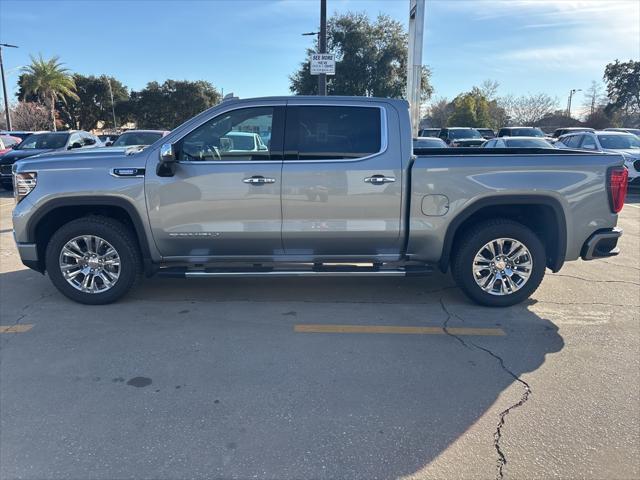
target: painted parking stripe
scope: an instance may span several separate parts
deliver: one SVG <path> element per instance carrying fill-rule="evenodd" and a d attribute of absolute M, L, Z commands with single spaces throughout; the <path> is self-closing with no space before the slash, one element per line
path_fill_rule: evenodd
<path fill-rule="evenodd" d="M 431 335 L 442 335 L 446 333 L 442 327 L 396 326 L 372 325 L 343 325 L 321 324 L 295 324 L 294 331 L 300 333 L 361 333 L 384 334 L 408 334 Z M 478 328 L 456 327 L 450 327 L 446 330 L 452 334 L 458 335 L 481 336 L 505 336 L 506 334 L 501 328 Z"/>
<path fill-rule="evenodd" d="M 11 333 L 23 333 L 28 331 L 32 329 L 33 325 L 31 324 L 19 324 L 15 325 L 5 326 L 0 325 L 0 334 Z"/>

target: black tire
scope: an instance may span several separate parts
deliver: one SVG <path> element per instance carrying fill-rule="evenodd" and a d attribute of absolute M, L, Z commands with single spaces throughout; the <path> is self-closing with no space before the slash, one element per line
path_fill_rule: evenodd
<path fill-rule="evenodd" d="M 133 233 L 122 223 L 109 217 L 95 216 L 90 216 L 74 220 L 60 227 L 53 235 L 46 248 L 45 262 L 47 272 L 52 282 L 60 292 L 69 298 L 82 304 L 97 305 L 112 303 L 124 296 L 139 279 L 142 272 L 142 263 L 137 241 Z M 66 243 L 74 238 L 83 235 L 94 235 L 100 237 L 110 243 L 117 252 L 120 258 L 120 269 L 119 276 L 112 287 L 104 292 L 96 293 L 86 293 L 75 288 L 67 282 L 62 273 L 59 262 L 60 254 Z"/>
<path fill-rule="evenodd" d="M 527 227 L 517 222 L 506 219 L 494 219 L 475 225 L 463 233 L 464 237 L 457 245 L 452 255 L 452 273 L 457 284 L 470 299 L 482 305 L 494 307 L 507 307 L 521 302 L 529 297 L 539 286 L 544 276 L 546 267 L 546 255 L 544 245 L 535 233 Z M 485 291 L 479 286 L 474 277 L 473 270 L 475 256 L 482 247 L 493 240 L 500 238 L 510 238 L 521 242 L 530 252 L 533 264 L 529 278 L 521 288 L 509 294 L 501 295 L 494 295 Z"/>

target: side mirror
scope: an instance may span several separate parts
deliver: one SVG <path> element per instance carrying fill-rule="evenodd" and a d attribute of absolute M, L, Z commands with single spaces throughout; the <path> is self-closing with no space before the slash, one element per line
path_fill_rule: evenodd
<path fill-rule="evenodd" d="M 78 142 L 73 142 L 68 148 L 69 150 L 73 149 L 82 148 L 82 144 Z"/>
<path fill-rule="evenodd" d="M 107 146 L 108 147 L 113 145 L 113 142 L 111 141 L 107 141 L 106 143 L 105 141 L 105 146 Z"/>
<path fill-rule="evenodd" d="M 174 150 L 173 145 L 169 143 L 165 143 L 160 147 L 159 156 L 159 162 L 157 166 L 156 171 L 157 175 L 163 177 L 170 177 L 175 174 L 176 158 Z"/>

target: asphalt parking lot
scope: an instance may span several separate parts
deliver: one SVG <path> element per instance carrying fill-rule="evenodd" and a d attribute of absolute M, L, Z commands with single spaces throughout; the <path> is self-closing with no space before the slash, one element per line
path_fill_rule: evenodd
<path fill-rule="evenodd" d="M 640 466 L 640 194 L 631 195 L 620 217 L 622 254 L 608 260 L 568 263 L 558 275 L 549 273 L 530 302 L 506 309 L 489 309 L 470 304 L 447 275 L 408 279 L 382 278 L 147 280 L 123 301 L 111 306 L 91 307 L 75 304 L 60 295 L 45 277 L 22 267 L 12 243 L 10 212 L 14 202 L 6 191 L 0 198 L 0 479 L 250 478 L 279 479 L 594 478 L 639 478 Z"/>

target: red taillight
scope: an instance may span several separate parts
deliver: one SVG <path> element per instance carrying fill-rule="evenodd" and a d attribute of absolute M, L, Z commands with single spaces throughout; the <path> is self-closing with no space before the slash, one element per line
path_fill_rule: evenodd
<path fill-rule="evenodd" d="M 624 167 L 615 167 L 610 170 L 609 175 L 609 187 L 610 205 L 613 212 L 616 213 L 620 212 L 623 207 L 626 195 L 628 179 L 628 170 Z"/>

